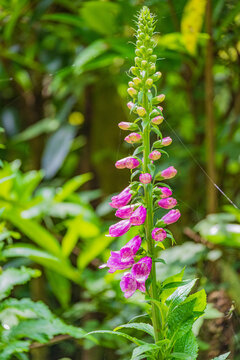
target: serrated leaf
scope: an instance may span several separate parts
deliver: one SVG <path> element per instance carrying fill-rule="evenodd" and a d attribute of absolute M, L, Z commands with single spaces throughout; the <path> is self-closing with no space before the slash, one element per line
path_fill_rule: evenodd
<path fill-rule="evenodd" d="M 226 360 L 230 354 L 230 352 L 228 352 L 212 359 L 213 360 Z"/>
<path fill-rule="evenodd" d="M 2 299 L 9 295 L 11 291 L 15 285 L 24 284 L 29 281 L 32 277 L 37 277 L 41 274 L 39 270 L 36 270 L 24 267 L 19 268 L 21 269 L 11 268 L 9 268 L 3 271 L 0 275 L 0 299 Z"/>
<path fill-rule="evenodd" d="M 116 331 L 120 329 L 127 328 L 129 328 L 143 331 L 145 332 L 154 338 L 154 331 L 153 327 L 149 324 L 143 323 L 127 323 L 129 324 L 124 324 L 117 327 L 113 330 Z"/>
<path fill-rule="evenodd" d="M 189 301 L 186 303 L 182 303 L 173 309 L 169 314 L 167 318 L 168 336 L 170 338 L 172 338 L 176 340 L 180 338 L 190 331 L 194 322 L 194 316 L 193 312 L 194 306 L 196 299 L 192 299 L 194 300 Z"/>
<path fill-rule="evenodd" d="M 187 333 L 182 337 L 176 341 L 174 348 L 174 354 L 175 352 L 179 353 L 183 353 L 185 355 L 185 359 L 192 360 L 193 360 L 197 359 L 198 351 L 198 345 L 195 337 L 192 331 L 190 331 Z"/>
<path fill-rule="evenodd" d="M 206 293 L 204 289 L 201 290 L 189 296 L 184 302 L 185 303 L 186 303 L 190 302 L 194 300 L 195 302 L 193 310 L 195 312 L 203 313 L 205 309 L 207 304 L 207 300 Z"/>
<path fill-rule="evenodd" d="M 164 280 L 162 284 L 162 288 L 163 288 L 169 284 L 175 282 L 182 282 L 183 275 L 184 273 L 184 269 L 179 273 L 174 275 Z M 170 289 L 161 290 L 160 295 L 160 301 L 164 303 L 169 296 L 177 289 L 177 285 L 176 287 L 168 288 Z"/>
<path fill-rule="evenodd" d="M 195 279 L 191 281 L 187 280 L 182 283 L 174 292 L 174 293 L 170 295 L 170 296 L 167 300 L 167 304 L 171 310 L 172 309 L 175 307 L 175 306 L 184 301 L 189 294 L 191 290 L 195 284 L 197 279 Z"/>

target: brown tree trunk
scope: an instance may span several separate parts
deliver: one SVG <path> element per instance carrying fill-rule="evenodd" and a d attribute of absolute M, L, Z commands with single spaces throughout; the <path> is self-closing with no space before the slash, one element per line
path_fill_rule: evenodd
<path fill-rule="evenodd" d="M 206 31 L 209 36 L 207 44 L 206 53 L 205 76 L 205 96 L 206 118 L 205 130 L 206 148 L 206 153 L 207 173 L 214 183 L 216 183 L 215 151 L 215 128 L 214 105 L 213 103 L 214 95 L 213 64 L 213 49 L 212 26 L 212 0 L 207 0 L 206 13 Z M 212 213 L 216 212 L 217 206 L 217 196 L 216 189 L 210 179 L 207 179 L 207 213 Z"/>

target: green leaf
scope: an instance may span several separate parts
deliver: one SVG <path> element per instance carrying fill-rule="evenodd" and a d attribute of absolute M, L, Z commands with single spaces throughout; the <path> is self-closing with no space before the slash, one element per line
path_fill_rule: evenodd
<path fill-rule="evenodd" d="M 125 328 L 129 328 L 143 331 L 145 332 L 154 338 L 154 331 L 153 327 L 149 324 L 143 323 L 129 323 L 127 324 L 121 325 L 115 328 L 114 331 Z"/>
<path fill-rule="evenodd" d="M 168 337 L 176 340 L 182 337 L 183 336 L 192 329 L 192 326 L 194 322 L 194 316 L 193 311 L 196 299 L 192 299 L 194 300 L 189 301 L 186 303 L 182 303 L 173 309 L 169 314 L 167 318 Z"/>
<path fill-rule="evenodd" d="M 230 354 L 230 352 L 228 352 L 226 353 L 221 355 L 217 357 L 216 357 L 213 359 L 211 360 L 226 360 Z"/>
<path fill-rule="evenodd" d="M 81 186 L 93 178 L 91 173 L 87 173 L 82 175 L 76 176 L 67 181 L 57 193 L 54 199 L 57 202 L 61 202 L 68 198 L 68 196 L 69 196 L 73 193 Z"/>
<path fill-rule="evenodd" d="M 21 322 L 16 326 L 13 327 L 9 330 L 8 335 L 9 340 L 16 339 L 26 338 L 37 341 L 41 343 L 46 343 L 50 340 L 55 336 L 61 334 L 67 334 L 71 336 L 79 339 L 83 337 L 86 333 L 82 329 L 71 326 L 66 324 L 61 320 L 57 318 L 51 319 L 37 319 L 25 320 Z"/>
<path fill-rule="evenodd" d="M 143 344 L 147 344 L 142 341 L 136 338 L 124 333 L 115 331 L 105 330 L 95 330 L 97 331 L 93 331 L 86 334 L 85 336 L 93 335 L 98 334 L 103 334 L 114 335 L 119 336 L 125 338 L 139 346 Z"/>
<path fill-rule="evenodd" d="M 158 263 L 162 263 L 166 265 L 166 263 L 164 259 L 158 258 L 153 260 L 155 261 L 154 262 Z"/>
<path fill-rule="evenodd" d="M 181 282 L 183 277 L 184 272 L 184 268 L 181 272 L 168 278 L 163 281 L 161 288 L 163 288 L 163 290 L 160 289 L 160 301 L 164 303 L 169 296 L 176 290 L 178 286 L 173 287 L 164 289 L 164 287 L 169 286 L 169 284 L 179 282 Z"/>
<path fill-rule="evenodd" d="M 116 31 L 117 17 L 120 11 L 120 7 L 118 3 L 107 2 L 92 1 L 88 2 L 84 2 L 82 6 L 81 13 L 82 18 L 90 29 L 92 29 L 99 33 L 104 35 L 108 35 L 108 36 L 112 34 Z"/>
<path fill-rule="evenodd" d="M 80 52 L 75 61 L 74 65 L 76 74 L 79 75 L 84 71 L 85 65 L 86 65 L 108 50 L 108 46 L 105 41 L 101 40 L 97 40 L 93 42 L 89 45 L 89 46 Z"/>
<path fill-rule="evenodd" d="M 33 220 L 27 219 L 22 218 L 16 210 L 12 209 L 8 211 L 4 211 L 3 215 L 4 219 L 9 221 L 16 227 L 21 231 L 31 240 L 43 248 L 56 255 L 60 255 L 61 252 L 59 243 L 52 234 L 39 224 Z"/>
<path fill-rule="evenodd" d="M 139 146 L 134 150 L 133 155 L 134 156 L 138 154 L 143 151 L 144 147 L 142 144 L 141 146 Z"/>
<path fill-rule="evenodd" d="M 190 54 L 194 55 L 196 54 L 196 50 L 198 35 L 201 30 L 203 22 L 205 11 L 206 4 L 206 0 L 188 0 L 188 1 L 184 8 L 183 13 L 181 24 L 181 32 L 183 37 L 183 41 L 187 50 L 188 50 Z"/>
<path fill-rule="evenodd" d="M 47 141 L 43 154 L 41 162 L 41 166 L 45 173 L 45 177 L 48 179 L 52 178 L 58 171 L 62 165 L 69 151 L 75 135 L 77 130 L 75 126 L 67 124 L 61 126 Z"/>
<path fill-rule="evenodd" d="M 27 129 L 20 133 L 16 135 L 13 139 L 15 142 L 22 142 L 27 141 L 36 137 L 44 133 L 48 133 L 51 132 L 56 131 L 59 126 L 60 125 L 58 120 L 46 118 L 37 122 L 37 123 L 28 127 Z"/>
<path fill-rule="evenodd" d="M 158 350 L 159 349 L 158 345 L 154 344 L 147 344 L 140 346 L 134 349 L 132 355 L 131 360 L 135 360 L 139 355 L 149 353 L 149 352 L 151 353 Z"/>
<path fill-rule="evenodd" d="M 202 314 L 204 311 L 206 307 L 207 302 L 207 298 L 206 293 L 204 289 L 201 290 L 189 296 L 184 302 L 185 304 L 189 302 L 195 301 L 193 310 L 194 312 Z"/>
<path fill-rule="evenodd" d="M 40 19 L 44 20 L 48 20 L 61 23 L 62 24 L 72 25 L 72 26 L 81 28 L 82 30 L 83 26 L 83 22 L 80 16 L 71 14 L 63 13 L 54 13 L 50 14 L 46 14 Z"/>
<path fill-rule="evenodd" d="M 176 341 L 174 348 L 174 353 L 182 353 L 186 356 L 185 357 L 184 359 L 193 360 L 197 359 L 198 351 L 198 345 L 195 337 L 192 331 L 187 332 L 185 335 Z M 174 359 L 174 354 L 172 354 L 172 355 Z"/>
<path fill-rule="evenodd" d="M 39 250 L 38 248 L 22 243 L 20 246 L 16 245 L 7 247 L 3 252 L 3 256 L 8 257 L 26 257 L 39 264 L 62 275 L 71 280 L 77 283 L 80 283 L 80 274 L 78 270 L 73 267 L 66 259 L 59 258 L 45 251 Z"/>
<path fill-rule="evenodd" d="M 45 269 L 46 276 L 52 291 L 63 308 L 66 309 L 68 306 L 70 301 L 71 295 L 71 284 L 69 280 L 65 277 L 61 275 L 56 272 Z"/>
<path fill-rule="evenodd" d="M 30 351 L 29 350 L 30 344 L 31 344 L 30 341 L 19 341 L 13 340 L 9 343 L 4 343 L 0 342 L 0 360 L 5 360 L 12 359 L 12 355 Z"/>
<path fill-rule="evenodd" d="M 40 272 L 39 270 L 36 270 L 24 267 L 19 268 L 21 269 L 9 268 L 3 271 L 0 275 L 0 299 L 2 299 L 8 296 L 15 285 L 25 284 L 27 282 L 33 277 L 39 277 L 41 273 Z"/>
<path fill-rule="evenodd" d="M 175 293 L 171 294 L 167 300 L 167 304 L 171 310 L 172 309 L 175 307 L 175 306 L 184 301 L 189 294 L 191 290 L 195 284 L 197 279 L 195 279 L 191 281 L 190 280 L 182 282 L 174 292 Z"/>

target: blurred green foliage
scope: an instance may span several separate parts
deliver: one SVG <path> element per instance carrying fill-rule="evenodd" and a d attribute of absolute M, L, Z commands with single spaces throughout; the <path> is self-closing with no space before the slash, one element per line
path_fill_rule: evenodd
<path fill-rule="evenodd" d="M 180 271 L 187 264 L 187 277 L 199 276 L 198 288 L 204 286 L 209 293 L 223 289 L 233 307 L 231 319 L 229 314 L 231 305 L 225 311 L 233 331 L 226 344 L 219 340 L 215 345 L 209 340 L 216 335 L 210 332 L 208 341 L 213 349 L 211 353 L 204 337 L 204 322 L 198 329 L 201 341 L 199 359 L 210 359 L 230 349 L 234 360 L 239 360 L 239 283 L 240 262 L 239 251 L 240 238 L 239 212 L 229 205 L 226 198 L 219 192 L 216 214 L 207 215 L 206 177 L 203 171 L 209 158 L 206 148 L 205 75 L 206 46 L 208 39 L 205 28 L 205 6 L 207 1 L 185 0 L 68 1 L 64 0 L 1 0 L 0 5 L 0 107 L 1 137 L 0 202 L 2 221 L 0 239 L 3 274 L 10 267 L 19 270 L 23 266 L 40 268 L 44 275 L 31 281 L 30 285 L 14 289 L 12 295 L 19 301 L 26 296 L 47 302 L 57 315 L 61 315 L 68 321 L 89 331 L 116 327 L 144 311 L 140 295 L 125 302 L 120 294 L 118 277 L 96 271 L 101 262 L 97 258 L 107 259 L 110 240 L 104 234 L 113 218 L 105 198 L 127 186 L 128 173 L 114 169 L 114 161 L 129 153 L 129 145 L 122 143 L 123 133 L 119 135 L 118 122 L 128 120 L 127 93 L 128 70 L 133 61 L 134 16 L 143 4 L 148 5 L 157 16 L 156 49 L 159 58 L 158 68 L 163 74 L 160 91 L 165 94 L 163 133 L 175 140 L 169 150 L 170 159 L 162 157 L 163 168 L 173 164 L 178 170 L 178 177 L 174 184 L 175 194 L 182 212 L 182 224 L 171 226 L 178 245 L 165 251 L 162 256 L 168 265 L 158 263 L 158 270 L 161 280 Z M 240 134 L 239 128 L 240 116 L 240 3 L 236 0 L 213 0 L 212 25 L 214 49 L 213 76 L 214 80 L 215 150 L 214 155 L 218 185 L 238 207 L 240 203 L 239 158 Z M 57 359 L 64 357 L 99 360 L 116 358 L 123 359 L 129 358 L 132 347 L 120 338 L 102 336 L 101 347 L 93 347 L 93 343 L 87 340 L 81 345 L 71 342 L 60 343 L 42 352 L 32 354 L 34 360 Z M 122 238 L 111 245 L 116 250 L 127 238 Z M 208 319 L 221 316 L 214 312 Z"/>

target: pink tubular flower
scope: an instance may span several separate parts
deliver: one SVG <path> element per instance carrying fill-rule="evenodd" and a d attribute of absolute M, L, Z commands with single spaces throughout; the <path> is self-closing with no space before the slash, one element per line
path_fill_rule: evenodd
<path fill-rule="evenodd" d="M 124 206 L 120 208 L 116 211 L 115 216 L 116 216 L 122 219 L 129 219 L 130 217 L 133 213 L 136 206 L 137 205 L 126 205 L 128 206 Z"/>
<path fill-rule="evenodd" d="M 141 238 L 140 236 L 136 236 L 130 240 L 127 244 L 120 249 L 120 251 L 112 251 L 110 256 L 106 264 L 101 265 L 100 268 L 110 267 L 109 268 L 109 273 L 113 273 L 118 270 L 124 270 L 130 267 L 134 264 L 134 257 L 141 245 Z"/>
<path fill-rule="evenodd" d="M 154 228 L 152 232 L 152 238 L 156 241 L 163 241 L 166 237 L 167 235 L 166 231 L 162 228 Z"/>
<path fill-rule="evenodd" d="M 164 117 L 159 115 L 159 116 L 154 117 L 151 121 L 153 124 L 159 125 L 163 122 L 164 118 Z"/>
<path fill-rule="evenodd" d="M 163 138 L 161 143 L 163 146 L 167 146 L 171 144 L 172 142 L 172 141 L 171 137 L 166 137 L 164 138 Z"/>
<path fill-rule="evenodd" d="M 130 221 L 132 225 L 141 225 L 145 222 L 146 216 L 147 213 L 146 208 L 141 205 L 134 211 L 130 218 Z"/>
<path fill-rule="evenodd" d="M 131 225 L 130 221 L 128 220 L 123 220 L 119 222 L 111 226 L 110 225 L 109 232 L 109 236 L 113 237 L 117 237 L 121 236 L 127 232 L 130 229 Z"/>
<path fill-rule="evenodd" d="M 140 174 L 139 179 L 141 183 L 146 184 L 150 183 L 152 179 L 152 178 L 151 174 L 147 173 L 142 173 L 144 174 Z"/>
<path fill-rule="evenodd" d="M 169 198 L 160 199 L 162 200 L 158 201 L 158 205 L 163 208 L 166 209 L 171 209 L 177 205 L 177 200 L 172 197 L 167 197 Z"/>
<path fill-rule="evenodd" d="M 149 155 L 149 158 L 152 160 L 157 160 L 161 157 L 161 153 L 157 150 L 152 151 Z"/>
<path fill-rule="evenodd" d="M 133 169 L 139 166 L 140 163 L 139 160 L 133 157 L 129 157 L 127 158 L 126 159 L 126 167 L 129 169 Z"/>
<path fill-rule="evenodd" d="M 160 191 L 161 189 L 162 194 L 160 196 L 161 199 L 163 199 L 171 196 L 172 194 L 172 192 L 169 188 L 165 187 L 159 187 Z"/>
<path fill-rule="evenodd" d="M 171 224 L 175 222 L 180 218 L 181 214 L 179 210 L 170 210 L 167 214 L 162 217 L 161 220 L 167 225 Z"/>
<path fill-rule="evenodd" d="M 117 208 L 117 209 L 128 204 L 132 197 L 132 196 L 129 190 L 129 186 L 122 191 L 122 192 L 117 195 L 112 197 L 112 202 L 110 204 L 113 208 Z"/>
<path fill-rule="evenodd" d="M 147 279 L 151 271 L 152 263 L 152 259 L 149 257 L 143 257 L 138 263 L 134 264 L 132 268 L 131 273 L 128 273 L 122 277 L 122 279 L 120 283 L 121 290 L 124 292 L 124 296 L 127 298 L 131 297 L 138 288 L 141 292 L 145 292 L 145 282 Z"/>
<path fill-rule="evenodd" d="M 133 143 L 139 142 L 141 139 L 142 138 L 140 134 L 136 133 L 132 133 L 130 134 L 127 136 L 126 136 L 124 140 L 128 143 L 132 144 Z"/>
<path fill-rule="evenodd" d="M 174 177 L 177 173 L 177 170 L 172 166 L 169 167 L 165 169 L 161 172 L 161 176 L 165 179 L 169 179 Z"/>

